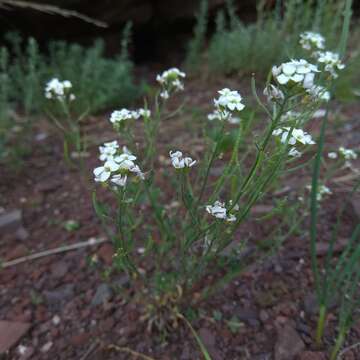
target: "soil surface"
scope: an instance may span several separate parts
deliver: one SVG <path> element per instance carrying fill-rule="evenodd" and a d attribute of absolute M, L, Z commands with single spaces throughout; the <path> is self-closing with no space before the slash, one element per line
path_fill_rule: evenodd
<path fill-rule="evenodd" d="M 127 277 L 120 273 L 113 273 L 110 278 L 106 277 L 106 270 L 112 261 L 113 250 L 110 243 L 105 243 L 60 253 L 8 267 L 0 271 L 0 320 L 31 324 L 19 340 L 2 359 L 62 359 L 66 360 L 125 359 L 141 359 L 139 353 L 158 360 L 194 360 L 203 358 L 189 328 L 182 322 L 165 341 L 157 334 L 149 334 L 144 323 L 140 319 L 142 310 L 132 302 Z M 336 304 L 328 315 L 324 348 L 316 350 L 314 343 L 317 307 L 310 264 L 307 207 L 300 210 L 306 218 L 300 228 L 284 241 L 279 251 L 247 267 L 229 283 L 198 304 L 188 315 L 192 325 L 205 344 L 213 360 L 237 359 L 266 360 L 316 360 L 325 359 L 336 335 Z M 62 158 L 62 142 L 41 118 L 36 125 L 31 143 L 31 152 L 19 171 L 7 170 L 2 166 L 0 181 L 0 205 L 4 213 L 18 208 L 22 213 L 22 225 L 18 224 L 16 229 L 0 234 L 0 258 L 7 261 L 37 252 L 104 236 L 92 206 L 90 185 L 81 178 L 78 172 L 67 167 Z M 193 113 L 206 114 L 211 109 L 216 90 L 226 87 L 239 89 L 246 98 L 249 86 L 248 81 L 233 78 L 208 81 L 201 79 L 187 81 L 185 96 L 187 103 L 184 114 L 170 120 L 161 130 L 160 145 L 166 157 L 169 144 L 196 152 L 198 141 L 195 122 L 190 119 Z M 353 172 L 344 168 L 327 182 L 333 193 L 322 202 L 319 219 L 319 258 L 323 255 L 330 237 L 332 225 L 336 222 L 338 210 L 345 204 L 339 236 L 339 251 L 349 237 L 360 216 L 358 199 L 348 197 L 355 179 Z M 262 199 L 236 237 L 236 241 L 246 238 L 249 246 L 269 237 L 280 224 L 279 219 L 266 219 L 266 214 L 278 200 L 286 196 L 295 199 L 310 180 L 309 167 L 281 179 L 278 188 Z M 330 151 L 342 146 L 359 149 L 359 105 L 338 106 L 340 116 L 331 116 L 325 151 Z M 97 144 L 116 138 L 105 115 L 88 118 L 86 130 L 93 142 L 86 164 L 89 174 L 98 163 Z M 360 341 L 360 323 L 356 323 L 346 341 L 347 347 Z M 360 359 L 360 347 L 345 351 L 343 359 Z M 317 136 L 321 119 L 314 119 L 307 130 Z M 204 282 L 211 283 L 222 274 L 209 275 Z M 69 220 L 75 221 L 74 229 L 66 229 Z M 352 166 L 359 168 L 359 161 Z"/>

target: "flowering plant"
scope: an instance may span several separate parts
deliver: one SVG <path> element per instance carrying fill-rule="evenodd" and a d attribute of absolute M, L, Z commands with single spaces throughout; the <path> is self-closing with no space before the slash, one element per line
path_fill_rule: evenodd
<path fill-rule="evenodd" d="M 72 102 L 76 101 L 76 97 L 72 90 L 72 83 L 68 80 L 64 80 L 62 81 L 57 78 L 54 78 L 47 82 L 44 91 L 45 97 L 48 101 L 47 113 L 55 126 L 60 132 L 63 138 L 64 154 L 65 161 L 72 166 L 77 166 L 75 160 L 80 160 L 80 166 L 83 170 L 83 158 L 85 155 L 86 147 L 84 139 L 81 132 L 80 121 L 87 114 L 85 113 L 78 117 L 74 117 L 71 111 Z"/>
<path fill-rule="evenodd" d="M 310 96 L 307 90 L 314 85 L 319 69 L 303 60 L 294 60 L 274 68 L 272 74 L 277 85 L 268 83 L 265 90 L 268 98 L 268 104 L 261 102 L 253 86 L 254 96 L 266 113 L 267 123 L 259 134 L 252 126 L 251 116 L 246 115 L 247 104 L 238 91 L 225 88 L 219 91 L 214 101 L 214 111 L 204 123 L 205 128 L 211 129 L 209 138 L 204 140 L 205 151 L 196 152 L 192 149 L 159 148 L 158 133 L 164 121 L 178 112 L 169 113 L 166 109 L 167 99 L 183 88 L 184 73 L 173 68 L 156 77 L 160 85 L 152 107 L 136 110 L 123 109 L 112 113 L 110 121 L 121 140 L 121 147 L 117 140 L 105 144 L 99 148 L 102 165 L 94 169 L 95 182 L 101 184 L 113 194 L 118 206 L 113 210 L 101 201 L 96 190 L 93 196 L 94 207 L 115 247 L 113 262 L 115 268 L 126 271 L 130 278 L 142 289 L 137 298 L 146 301 L 144 317 L 150 326 L 165 329 L 176 321 L 177 315 L 195 287 L 202 288 L 202 280 L 209 270 L 218 268 L 224 250 L 233 242 L 239 228 L 247 217 L 252 207 L 293 160 L 293 156 L 300 156 L 302 151 L 314 143 L 310 135 L 302 129 L 322 102 L 323 98 Z M 230 129 L 236 132 L 236 140 L 229 153 L 223 153 L 222 144 Z M 253 138 L 249 146 L 251 166 L 246 167 L 240 146 L 245 146 L 248 137 Z M 221 174 L 213 176 L 212 171 L 215 166 L 222 166 Z M 299 117 L 291 114 L 297 109 L 302 109 Z M 171 190 L 167 192 L 165 184 L 170 184 Z M 143 258 L 149 259 L 144 266 Z M 142 136 L 144 144 L 138 142 Z"/>

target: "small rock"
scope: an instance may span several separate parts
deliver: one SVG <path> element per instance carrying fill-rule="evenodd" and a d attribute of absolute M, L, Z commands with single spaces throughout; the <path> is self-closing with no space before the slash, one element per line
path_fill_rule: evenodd
<path fill-rule="evenodd" d="M 102 245 L 98 251 L 98 255 L 103 262 L 105 262 L 105 264 L 110 265 L 112 264 L 113 254 L 114 254 L 114 250 L 112 245 L 107 243 L 107 244 Z"/>
<path fill-rule="evenodd" d="M 314 293 L 310 293 L 306 295 L 304 301 L 304 308 L 305 312 L 309 315 L 314 315 L 318 313 L 319 309 L 319 307 L 316 295 Z"/>
<path fill-rule="evenodd" d="M 269 317 L 268 313 L 264 310 L 262 310 L 264 309 L 260 310 L 259 316 L 260 320 L 264 323 L 269 319 Z"/>
<path fill-rule="evenodd" d="M 55 263 L 51 268 L 51 275 L 56 278 L 61 278 L 64 276 L 68 273 L 69 268 L 68 264 L 64 261 L 62 261 Z"/>
<path fill-rule="evenodd" d="M 49 351 L 53 345 L 54 344 L 50 341 L 46 343 L 41 347 L 40 351 L 43 353 L 45 353 Z"/>
<path fill-rule="evenodd" d="M 235 309 L 234 314 L 241 322 L 244 322 L 250 325 L 251 326 L 255 326 L 259 325 L 258 319 L 258 315 L 256 310 L 255 309 L 247 308 L 241 308 L 239 309 Z"/>
<path fill-rule="evenodd" d="M 103 304 L 107 302 L 112 298 L 113 294 L 112 290 L 111 289 L 106 283 L 99 285 L 93 298 L 91 302 L 91 306 L 95 306 Z"/>
<path fill-rule="evenodd" d="M 66 284 L 52 291 L 48 291 L 46 290 L 44 291 L 44 295 L 50 305 L 58 306 L 74 297 L 74 284 Z"/>
<path fill-rule="evenodd" d="M 14 210 L 9 212 L 5 212 L 0 215 L 0 233 L 11 232 L 13 232 L 22 227 L 22 214 L 21 210 Z"/>
<path fill-rule="evenodd" d="M 16 230 L 15 235 L 16 239 L 21 240 L 19 241 L 24 241 L 29 237 L 29 233 L 28 232 L 25 228 L 21 226 L 21 227 Z"/>
<path fill-rule="evenodd" d="M 277 333 L 277 341 L 275 345 L 275 355 L 274 353 L 275 360 L 290 360 L 295 359 L 296 356 L 304 350 L 305 346 L 304 342 L 294 328 L 289 325 L 285 325 L 285 326 L 281 328 L 279 326 Z"/>
<path fill-rule="evenodd" d="M 23 337 L 30 328 L 30 324 L 18 322 L 0 321 L 0 354 L 3 354 L 9 350 L 13 346 L 17 344 L 19 340 Z"/>
<path fill-rule="evenodd" d="M 58 178 L 52 177 L 50 178 L 43 179 L 43 181 L 38 185 L 36 189 L 37 191 L 45 193 L 54 191 L 62 185 L 62 183 Z"/>
<path fill-rule="evenodd" d="M 305 351 L 300 355 L 299 360 L 326 360 L 326 356 L 323 352 L 319 352 Z"/>
<path fill-rule="evenodd" d="M 43 132 L 39 133 L 35 135 L 35 140 L 39 142 L 43 141 L 44 140 L 48 137 L 48 134 Z"/>
<path fill-rule="evenodd" d="M 59 316 L 58 315 L 54 315 L 54 318 L 53 316 L 52 321 L 53 325 L 57 326 L 58 325 L 60 324 L 61 320 Z"/>
<path fill-rule="evenodd" d="M 70 343 L 75 346 L 80 346 L 78 347 L 85 345 L 89 340 L 91 336 L 91 334 L 89 333 L 84 333 L 86 332 L 82 333 L 72 336 L 70 340 Z"/>

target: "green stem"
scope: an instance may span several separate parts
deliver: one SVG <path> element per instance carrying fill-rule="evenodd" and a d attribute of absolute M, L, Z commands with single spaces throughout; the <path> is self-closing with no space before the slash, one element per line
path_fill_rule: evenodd
<path fill-rule="evenodd" d="M 320 308 L 319 312 L 319 316 L 317 324 L 316 337 L 316 344 L 319 348 L 322 344 L 322 338 L 323 336 L 327 310 L 325 305 L 321 305 Z"/>
<path fill-rule="evenodd" d="M 330 360 L 336 360 L 337 358 L 337 356 L 344 342 L 345 338 L 345 330 L 343 329 L 341 329 L 338 336 L 336 340 L 336 342 L 333 348 L 330 356 Z"/>

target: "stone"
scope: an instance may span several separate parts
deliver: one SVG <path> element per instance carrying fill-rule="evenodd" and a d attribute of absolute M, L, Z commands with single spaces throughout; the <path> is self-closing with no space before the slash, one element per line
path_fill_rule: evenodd
<path fill-rule="evenodd" d="M 305 296 L 304 303 L 304 308 L 305 312 L 309 315 L 314 315 L 318 313 L 319 309 L 319 307 L 316 295 L 313 293 L 309 293 Z"/>
<path fill-rule="evenodd" d="M 319 352 L 305 351 L 300 355 L 299 360 L 326 360 L 326 356 L 323 352 Z"/>
<path fill-rule="evenodd" d="M 59 287 L 54 290 L 50 291 L 44 290 L 44 295 L 48 303 L 53 306 L 58 306 L 70 300 L 74 297 L 74 284 L 67 284 Z"/>
<path fill-rule="evenodd" d="M 10 232 L 14 232 L 18 229 L 22 227 L 22 214 L 21 210 L 12 210 L 14 211 L 5 212 L 0 215 L 0 233 L 3 234 L 6 232 L 8 233 Z"/>
<path fill-rule="evenodd" d="M 113 294 L 113 292 L 109 285 L 108 285 L 104 283 L 99 285 L 93 298 L 91 302 L 91 306 L 95 306 L 103 304 L 107 302 L 112 298 Z"/>
<path fill-rule="evenodd" d="M 69 268 L 68 264 L 64 261 L 60 261 L 51 266 L 51 275 L 56 278 L 61 278 L 65 276 L 68 272 Z"/>
<path fill-rule="evenodd" d="M 277 332 L 277 340 L 274 351 L 274 356 L 275 360 L 291 360 L 295 359 L 297 355 L 298 355 L 305 349 L 305 345 L 303 341 L 299 335 L 293 327 L 287 324 L 283 327 L 278 327 Z"/>
<path fill-rule="evenodd" d="M 255 309 L 247 308 L 240 308 L 236 309 L 235 307 L 234 314 L 237 318 L 239 320 L 242 322 L 244 322 L 251 326 L 258 326 L 259 324 L 257 311 Z"/>
<path fill-rule="evenodd" d="M 16 239 L 21 240 L 19 241 L 24 241 L 28 239 L 29 235 L 28 231 L 23 227 L 22 226 L 16 230 L 15 235 Z"/>
<path fill-rule="evenodd" d="M 114 252 L 113 246 L 111 244 L 107 243 L 105 244 L 103 244 L 98 251 L 97 254 L 102 261 L 107 265 L 111 265 L 112 263 L 113 256 Z"/>
<path fill-rule="evenodd" d="M 14 322 L 4 321 L 0 321 L 0 355 L 5 353 L 18 343 L 21 338 L 26 334 L 30 327 L 30 323 Z"/>
<path fill-rule="evenodd" d="M 53 342 L 50 341 L 46 343 L 41 347 L 40 351 L 43 353 L 45 353 L 49 351 L 53 345 Z"/>

